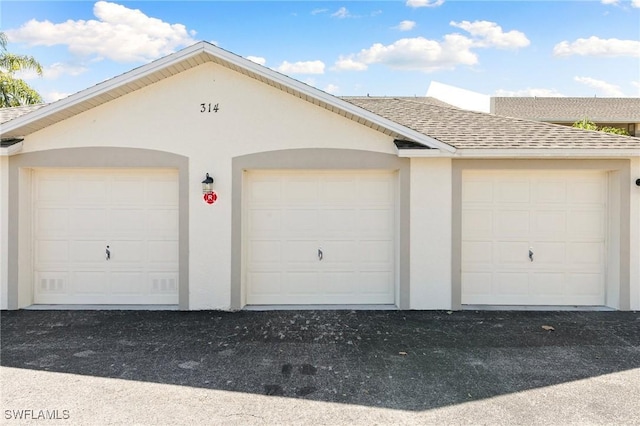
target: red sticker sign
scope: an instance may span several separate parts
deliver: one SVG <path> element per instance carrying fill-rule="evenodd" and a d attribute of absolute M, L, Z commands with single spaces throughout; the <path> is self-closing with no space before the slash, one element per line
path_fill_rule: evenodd
<path fill-rule="evenodd" d="M 204 201 L 209 204 L 212 204 L 216 202 L 218 197 L 217 198 L 217 194 L 214 192 L 209 192 L 204 194 Z"/>

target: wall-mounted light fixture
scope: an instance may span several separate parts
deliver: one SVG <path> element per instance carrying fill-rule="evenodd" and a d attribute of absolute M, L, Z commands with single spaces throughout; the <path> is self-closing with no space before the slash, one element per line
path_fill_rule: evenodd
<path fill-rule="evenodd" d="M 202 187 L 203 193 L 207 193 L 213 191 L 213 185 L 214 179 L 207 173 L 206 172 L 206 177 L 202 182 Z"/>
<path fill-rule="evenodd" d="M 213 185 L 214 179 L 207 173 L 205 178 L 202 182 L 203 197 L 204 201 L 208 204 L 212 204 L 216 202 L 218 197 L 216 193 L 215 193 L 213 189 Z"/>
<path fill-rule="evenodd" d="M 637 178 L 635 182 L 637 186 L 640 186 L 640 178 L 638 180 Z"/>

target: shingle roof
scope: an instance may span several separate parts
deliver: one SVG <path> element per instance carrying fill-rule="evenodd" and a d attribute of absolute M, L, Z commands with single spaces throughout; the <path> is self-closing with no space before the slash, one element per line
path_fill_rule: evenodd
<path fill-rule="evenodd" d="M 573 122 L 586 118 L 594 122 L 615 123 L 623 123 L 640 122 L 640 98 L 624 98 L 546 97 L 493 97 L 491 101 L 491 112 L 498 115 L 536 120 L 540 121 Z"/>
<path fill-rule="evenodd" d="M 16 107 L 4 108 L 0 108 L 0 124 L 4 123 L 36 110 L 47 105 L 48 104 L 39 104 L 35 105 L 31 105 Z"/>
<path fill-rule="evenodd" d="M 344 97 L 343 99 L 369 111 L 460 149 L 568 149 L 640 149 L 640 138 L 629 137 L 600 132 L 577 129 L 570 127 L 516 118 L 505 117 L 492 114 L 476 112 L 438 105 L 434 103 L 405 98 L 377 97 Z"/>

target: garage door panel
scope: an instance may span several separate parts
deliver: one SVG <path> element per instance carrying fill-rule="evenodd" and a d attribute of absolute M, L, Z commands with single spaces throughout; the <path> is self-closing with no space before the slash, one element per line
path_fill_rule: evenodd
<path fill-rule="evenodd" d="M 538 302 L 545 302 L 542 304 L 547 304 L 551 305 L 556 304 L 558 299 L 564 295 L 565 289 L 566 273 L 539 273 L 531 275 L 531 295 L 541 298 Z M 542 300 L 547 297 L 546 301 Z"/>
<path fill-rule="evenodd" d="M 46 236 L 67 235 L 69 223 L 69 212 L 67 208 L 40 208 L 35 212 L 34 227 L 34 231 L 39 235 Z"/>
<path fill-rule="evenodd" d="M 597 238 L 602 239 L 605 235 L 605 223 L 604 212 L 601 210 L 573 210 L 569 213 L 572 219 L 568 225 L 568 232 L 570 237 L 577 238 Z"/>
<path fill-rule="evenodd" d="M 362 263 L 362 267 L 371 267 L 371 264 L 382 264 L 383 267 L 389 268 L 393 261 L 394 253 L 394 245 L 392 240 L 370 240 L 368 241 L 360 241 L 358 245 L 358 249 L 353 251 L 357 252 L 357 258 Z"/>
<path fill-rule="evenodd" d="M 292 264 L 304 264 L 305 268 L 308 264 L 314 265 L 318 260 L 318 250 L 321 249 L 319 242 L 315 240 L 290 240 L 284 242 L 283 246 L 282 257 L 283 261 Z"/>
<path fill-rule="evenodd" d="M 108 245 L 102 238 L 97 240 L 73 240 L 69 241 L 70 253 L 69 263 L 75 265 L 74 268 L 78 267 L 82 267 L 87 264 L 101 264 L 106 261 L 106 246 Z"/>
<path fill-rule="evenodd" d="M 95 208 L 82 207 L 69 210 L 69 228 L 71 235 L 106 235 L 109 225 L 108 211 L 103 207 Z"/>
<path fill-rule="evenodd" d="M 252 288 L 252 297 L 254 297 L 256 301 L 255 303 L 269 303 L 265 300 L 272 300 L 264 298 L 264 296 L 273 296 L 278 297 L 282 292 L 282 273 L 279 271 L 261 271 L 247 272 L 247 284 Z"/>
<path fill-rule="evenodd" d="M 345 263 L 350 265 L 358 260 L 358 244 L 352 240 L 334 240 L 328 241 L 326 240 L 321 243 L 323 267 L 334 267 L 336 264 L 341 265 Z"/>
<path fill-rule="evenodd" d="M 479 303 L 477 299 L 486 296 L 491 298 L 493 291 L 493 272 L 489 271 L 485 272 L 476 272 L 462 273 L 462 304 L 475 303 Z M 467 297 L 471 296 L 475 297 L 472 299 Z"/>
<path fill-rule="evenodd" d="M 279 235 L 281 228 L 281 213 L 279 210 L 269 209 L 253 209 L 249 212 L 248 225 L 248 231 L 253 235 L 260 236 Z"/>
<path fill-rule="evenodd" d="M 329 235 L 341 235 L 353 233 L 357 226 L 358 220 L 358 212 L 348 209 L 323 209 L 318 212 L 318 221 L 324 232 L 325 232 Z"/>
<path fill-rule="evenodd" d="M 541 179 L 533 183 L 533 202 L 537 204 L 564 204 L 567 198 L 566 187 L 566 183 L 564 180 L 552 178 L 547 179 L 543 178 L 539 178 Z"/>
<path fill-rule="evenodd" d="M 530 232 L 530 211 L 522 210 L 497 210 L 494 214 L 494 234 L 498 237 L 506 238 L 507 237 L 515 237 L 528 236 Z"/>
<path fill-rule="evenodd" d="M 285 294 L 297 296 L 302 295 L 314 295 L 320 293 L 319 283 L 320 285 L 320 277 L 316 270 L 306 270 L 304 271 L 290 271 L 284 274 L 283 287 Z"/>
<path fill-rule="evenodd" d="M 493 211 L 486 209 L 465 209 L 462 214 L 462 229 L 464 234 L 470 238 L 490 238 L 493 234 Z"/>
<path fill-rule="evenodd" d="M 530 203 L 530 186 L 528 180 L 518 181 L 503 181 L 499 180 L 494 183 L 495 187 L 494 194 L 495 192 L 495 202 L 500 203 L 507 202 L 511 204 L 524 203 Z"/>
<path fill-rule="evenodd" d="M 358 220 L 357 229 L 360 235 L 365 235 L 369 236 L 378 235 L 388 235 L 393 232 L 394 220 L 393 221 L 394 216 L 393 211 L 389 209 L 369 209 L 363 208 L 358 210 Z"/>
<path fill-rule="evenodd" d="M 474 203 L 493 203 L 493 191 L 494 189 L 492 180 L 477 178 L 476 180 L 463 182 L 462 187 L 462 200 L 464 204 L 471 205 Z"/>
<path fill-rule="evenodd" d="M 533 212 L 533 221 L 534 225 L 532 233 L 538 237 L 547 237 L 556 238 L 561 235 L 563 235 L 567 232 L 566 223 L 566 213 L 564 210 L 560 211 L 548 210 L 537 210 Z"/>
<path fill-rule="evenodd" d="M 256 240 L 249 242 L 248 251 L 248 258 L 249 262 L 261 268 L 270 267 L 279 268 L 281 267 L 280 263 L 282 258 L 281 254 L 282 244 L 280 240 Z"/>
<path fill-rule="evenodd" d="M 247 304 L 344 304 L 393 303 L 395 297 L 393 290 L 395 283 L 394 273 L 395 251 L 395 205 L 394 174 L 388 172 L 314 171 L 262 171 L 247 173 L 245 206 L 246 234 L 244 245 L 246 252 L 244 271 Z M 266 182 L 282 189 L 279 199 L 265 199 L 260 192 L 264 190 Z M 265 253 L 274 247 L 276 241 L 280 242 L 281 255 L 277 256 Z M 280 217 L 265 218 L 267 210 L 277 213 Z"/>
<path fill-rule="evenodd" d="M 39 264 L 56 263 L 66 263 L 69 259 L 69 242 L 66 240 L 38 240 L 35 245 L 35 262 Z"/>
<path fill-rule="evenodd" d="M 598 242 L 576 242 L 568 244 L 568 259 L 571 265 L 582 269 L 587 268 L 599 271 L 603 268 L 600 266 L 604 264 L 604 254 L 602 245 Z"/>
<path fill-rule="evenodd" d="M 302 177 L 298 180 L 286 180 L 283 184 L 283 195 L 286 201 L 291 204 L 303 205 L 314 204 L 317 202 L 320 197 L 319 190 L 319 183 L 315 177 Z"/>
<path fill-rule="evenodd" d="M 319 218 L 318 210 L 312 209 L 295 209 L 297 210 L 282 211 L 283 225 L 283 229 L 279 230 L 279 232 L 298 236 L 311 235 L 315 232 Z"/>
<path fill-rule="evenodd" d="M 111 209 L 109 212 L 109 218 L 112 222 L 111 229 L 112 234 L 120 236 L 123 235 L 145 235 L 148 221 L 147 220 L 146 209 L 120 208 L 118 209 Z"/>
<path fill-rule="evenodd" d="M 605 173 L 590 171 L 541 171 L 524 170 L 505 173 L 494 171 L 463 171 L 462 228 L 461 252 L 462 256 L 462 303 L 498 305 L 604 305 L 604 297 L 607 181 Z M 464 193 L 464 188 L 480 188 L 483 194 L 495 194 L 494 199 Z M 491 231 L 486 224 L 486 217 L 493 216 Z M 533 261 L 527 256 L 530 248 L 533 252 Z M 492 244 L 494 256 L 487 255 Z"/>
<path fill-rule="evenodd" d="M 525 240 L 523 241 L 497 241 L 494 243 L 495 251 L 495 261 L 500 264 L 509 265 L 506 267 L 512 267 L 515 265 L 527 265 L 530 261 L 528 256 L 529 250 L 529 242 Z"/>
<path fill-rule="evenodd" d="M 534 262 L 538 265 L 544 265 L 548 267 L 563 267 L 567 262 L 567 248 L 566 243 L 562 242 L 536 241 L 533 241 L 531 248 L 534 254 Z M 526 260 L 530 262 L 530 258 Z"/>
<path fill-rule="evenodd" d="M 494 274 L 494 278 L 493 289 L 494 293 L 504 296 L 525 296 L 529 294 L 529 276 L 527 272 L 521 272 L 514 271 L 510 272 L 500 272 Z"/>
<path fill-rule="evenodd" d="M 575 204 L 595 204 L 597 205 L 605 203 L 606 199 L 606 187 L 602 179 L 596 178 L 571 182 L 568 185 L 568 202 Z"/>
<path fill-rule="evenodd" d="M 120 169 L 38 169 L 34 174 L 34 298 L 34 303 L 95 304 L 174 304 L 178 302 L 177 277 L 179 252 L 178 245 L 178 208 L 177 173 L 173 171 Z M 46 289 L 57 282 L 63 283 L 62 288 L 53 292 Z M 49 244 L 51 233 L 56 235 L 55 244 Z M 106 255 L 107 245 L 111 253 L 110 260 Z M 67 225 L 64 225 L 63 215 L 67 215 Z"/>
<path fill-rule="evenodd" d="M 110 278 L 111 292 L 116 295 L 129 294 L 145 294 L 146 283 L 147 285 L 145 274 L 141 272 L 112 272 Z"/>
<path fill-rule="evenodd" d="M 466 241 L 462 243 L 462 254 L 465 260 L 469 264 L 473 264 L 476 269 L 486 265 L 489 269 L 493 264 L 493 242 L 489 241 Z"/>
<path fill-rule="evenodd" d="M 352 201 L 354 194 L 357 194 L 357 182 L 352 176 L 327 176 L 321 183 L 321 191 L 320 195 L 327 205 L 339 205 L 348 204 Z"/>
<path fill-rule="evenodd" d="M 110 290 L 109 289 L 108 274 L 105 274 L 103 270 L 85 270 L 81 271 L 74 271 L 71 273 L 72 283 L 72 296 L 86 294 L 101 295 Z"/>

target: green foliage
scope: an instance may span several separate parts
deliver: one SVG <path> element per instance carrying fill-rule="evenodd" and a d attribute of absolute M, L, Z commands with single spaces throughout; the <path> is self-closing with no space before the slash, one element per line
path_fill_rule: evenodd
<path fill-rule="evenodd" d="M 629 134 L 627 130 L 620 128 L 608 126 L 599 127 L 593 122 L 586 118 L 583 119 L 574 123 L 573 123 L 572 127 L 577 128 L 588 130 L 599 131 L 615 134 L 629 136 Z"/>
<path fill-rule="evenodd" d="M 37 104 L 43 102 L 42 97 L 23 80 L 15 77 L 15 72 L 26 70 L 34 70 L 38 75 L 42 75 L 42 67 L 34 57 L 26 55 L 18 55 L 7 52 L 7 48 L 8 38 L 4 32 L 0 32 L 0 108 Z"/>
<path fill-rule="evenodd" d="M 603 126 L 605 127 L 598 128 L 598 130 L 603 132 L 621 135 L 629 136 L 629 132 L 625 129 L 621 128 L 608 126 Z"/>
<path fill-rule="evenodd" d="M 572 127 L 577 128 L 588 130 L 598 130 L 597 125 L 591 121 L 586 118 L 583 118 L 583 119 L 574 123 L 573 123 Z"/>

